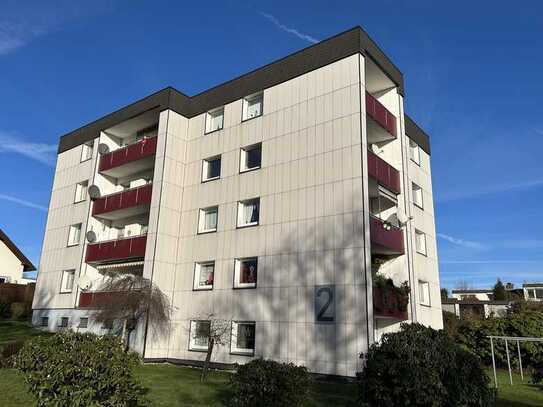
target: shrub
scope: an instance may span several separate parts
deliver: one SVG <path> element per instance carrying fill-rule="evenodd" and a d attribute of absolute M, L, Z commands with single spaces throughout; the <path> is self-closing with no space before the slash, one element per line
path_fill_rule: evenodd
<path fill-rule="evenodd" d="M 532 363 L 531 370 L 532 370 L 531 375 L 532 383 L 535 384 L 543 384 L 543 355 L 536 360 Z"/>
<path fill-rule="evenodd" d="M 133 370 L 139 363 L 139 357 L 134 353 L 125 353 L 122 342 L 114 337 L 108 336 L 100 337 L 91 333 L 82 334 L 68 331 L 63 333 L 45 337 L 38 337 L 28 340 L 16 356 L 16 368 L 23 372 L 26 384 L 38 400 L 38 406 L 136 406 L 145 405 L 144 390 L 134 379 Z"/>
<path fill-rule="evenodd" d="M 19 320 L 28 318 L 31 312 L 31 304 L 23 302 L 15 302 L 10 305 L 10 309 L 11 319 L 14 320 Z"/>
<path fill-rule="evenodd" d="M 238 366 L 237 371 L 230 379 L 232 394 L 229 406 L 242 407 L 249 406 L 253 407 L 266 406 L 300 406 L 308 401 L 311 379 L 310 375 L 306 368 L 297 366 L 291 363 L 286 364 L 269 360 L 257 359 L 243 365 Z"/>
<path fill-rule="evenodd" d="M 372 345 L 367 355 L 366 368 L 359 374 L 360 388 L 360 405 L 381 406 L 449 406 L 480 407 L 494 405 L 494 393 L 489 386 L 489 380 L 481 366 L 478 358 L 452 342 L 445 332 L 425 327 L 419 324 L 402 324 L 402 331 L 383 335 L 381 343 Z"/>
<path fill-rule="evenodd" d="M 453 317 L 444 320 L 445 329 L 454 341 L 480 357 L 485 365 L 492 365 L 490 342 L 488 336 L 539 337 L 543 337 L 543 312 L 529 306 L 525 307 L 504 317 L 496 318 L 489 318 L 482 320 L 467 320 L 453 321 Z M 541 355 L 543 355 L 543 343 L 528 342 L 520 344 L 523 364 L 528 366 Z M 494 341 L 494 347 L 496 364 L 503 367 L 507 366 L 507 360 L 504 340 Z M 511 362 L 513 366 L 518 366 L 517 352 L 510 350 Z"/>
<path fill-rule="evenodd" d="M 20 340 L 18 341 L 13 341 L 5 343 L 0 347 L 0 368 L 13 368 L 15 361 L 15 357 L 16 355 L 22 347 L 25 341 Z"/>
<path fill-rule="evenodd" d="M 0 300 L 0 319 L 7 318 L 11 317 L 10 316 L 10 303 L 6 302 L 1 299 Z"/>

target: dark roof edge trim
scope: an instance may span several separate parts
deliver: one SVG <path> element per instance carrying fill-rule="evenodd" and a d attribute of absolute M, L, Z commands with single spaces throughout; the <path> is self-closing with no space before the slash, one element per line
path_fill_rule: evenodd
<path fill-rule="evenodd" d="M 256 69 L 191 97 L 184 94 L 171 87 L 163 89 L 88 124 L 61 137 L 58 149 L 58 154 L 96 138 L 101 131 L 153 108 L 157 108 L 161 110 L 170 109 L 189 118 L 193 117 L 215 107 L 227 104 L 253 93 L 269 88 L 358 53 L 362 54 L 372 59 L 397 86 L 400 94 L 404 95 L 404 87 L 403 76 L 400 71 L 361 27 L 357 26 Z"/>
<path fill-rule="evenodd" d="M 412 140 L 418 144 L 427 154 L 431 155 L 430 143 L 430 139 L 426 132 L 419 127 L 407 114 L 404 114 L 405 124 L 405 131 L 407 136 Z"/>
<path fill-rule="evenodd" d="M 21 262 L 22 265 L 24 266 L 23 269 L 24 272 L 31 271 L 35 271 L 36 269 L 32 262 L 26 257 L 9 237 L 4 233 L 2 229 L 0 229 L 0 239 L 12 252 Z"/>

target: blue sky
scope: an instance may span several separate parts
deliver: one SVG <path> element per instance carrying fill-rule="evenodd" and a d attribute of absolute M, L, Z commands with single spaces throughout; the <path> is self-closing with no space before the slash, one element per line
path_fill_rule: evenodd
<path fill-rule="evenodd" d="M 543 149 L 542 80 L 543 4 L 537 1 L 511 2 L 491 1 L 441 3 L 438 8 L 433 1 L 405 1 L 209 2 L 121 1 L 21 1 L 3 0 L 0 6 L 0 176 L 0 225 L 28 256 L 38 264 L 51 187 L 58 136 L 168 85 L 191 95 L 356 25 L 361 25 L 404 73 L 406 84 L 406 111 L 430 134 L 441 278 L 443 285 L 452 289 L 461 280 L 473 286 L 491 285 L 497 277 L 519 284 L 525 281 L 543 280 L 543 245 L 541 203 L 543 199 Z"/>

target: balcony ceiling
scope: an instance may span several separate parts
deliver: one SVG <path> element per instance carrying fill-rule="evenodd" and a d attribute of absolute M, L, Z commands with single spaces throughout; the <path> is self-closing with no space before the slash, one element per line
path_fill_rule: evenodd
<path fill-rule="evenodd" d="M 124 138 L 134 136 L 138 131 L 151 126 L 158 123 L 160 111 L 156 108 L 151 110 L 130 119 L 104 130 L 104 132 L 110 135 L 120 138 Z"/>

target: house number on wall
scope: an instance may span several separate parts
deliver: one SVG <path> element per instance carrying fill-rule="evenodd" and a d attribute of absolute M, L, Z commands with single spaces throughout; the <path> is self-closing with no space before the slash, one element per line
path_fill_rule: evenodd
<path fill-rule="evenodd" d="M 327 323 L 331 323 L 335 321 L 335 285 L 327 285 L 325 286 L 316 286 L 315 289 L 314 299 L 315 309 L 315 318 L 316 322 Z"/>

